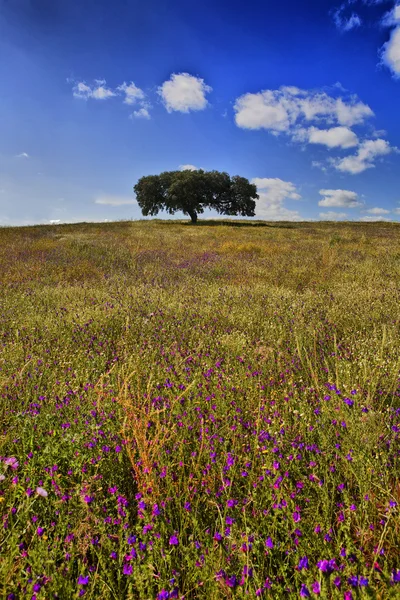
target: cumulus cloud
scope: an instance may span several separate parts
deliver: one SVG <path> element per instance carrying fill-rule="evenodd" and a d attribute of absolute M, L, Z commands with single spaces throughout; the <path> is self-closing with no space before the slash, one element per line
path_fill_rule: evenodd
<path fill-rule="evenodd" d="M 366 140 L 360 144 L 356 154 L 345 157 L 341 159 L 332 159 L 331 161 L 337 170 L 353 174 L 359 174 L 367 169 L 375 167 L 374 161 L 381 156 L 389 154 L 392 152 L 397 151 L 397 148 L 391 146 L 386 140 L 380 139 L 374 140 Z"/>
<path fill-rule="evenodd" d="M 117 90 L 125 95 L 124 104 L 132 105 L 141 100 L 144 100 L 145 94 L 142 89 L 138 87 L 131 81 L 128 85 L 125 81 L 124 83 L 117 87 Z"/>
<path fill-rule="evenodd" d="M 117 206 L 134 205 L 138 204 L 136 200 L 128 197 L 109 195 L 102 195 L 95 199 L 95 204 L 101 205 L 105 205 L 117 207 Z"/>
<path fill-rule="evenodd" d="M 326 129 L 319 129 L 315 127 L 312 127 L 307 130 L 308 142 L 314 144 L 321 144 L 326 146 L 329 148 L 335 148 L 339 147 L 344 149 L 356 146 L 358 145 L 358 137 L 351 129 L 342 126 Z"/>
<path fill-rule="evenodd" d="M 266 90 L 258 93 L 249 93 L 242 96 L 237 99 L 234 106 L 235 113 L 235 121 L 238 127 L 246 129 L 259 129 L 263 128 L 272 132 L 288 131 L 295 120 L 290 111 L 289 107 L 285 106 L 284 93 L 280 99 L 275 92 L 270 90 Z"/>
<path fill-rule="evenodd" d="M 395 78 L 400 78 L 400 24 L 392 32 L 389 41 L 383 46 L 381 55 L 382 61 L 392 72 Z"/>
<path fill-rule="evenodd" d="M 332 124 L 349 127 L 362 123 L 374 114 L 371 108 L 362 102 L 355 95 L 345 99 L 341 97 L 337 98 L 328 94 L 324 91 L 304 90 L 291 86 L 284 86 L 276 90 L 266 90 L 255 93 L 248 93 L 237 98 L 234 106 L 236 126 L 246 129 L 264 129 L 276 134 L 282 132 L 295 136 L 299 128 L 304 128 L 312 122 Z"/>
<path fill-rule="evenodd" d="M 83 81 L 75 83 L 73 89 L 73 96 L 77 98 L 87 100 L 91 98 L 98 100 L 104 100 L 117 95 L 114 91 L 107 87 L 106 86 L 106 80 L 95 80 L 94 86 L 89 86 Z"/>
<path fill-rule="evenodd" d="M 290 182 L 284 181 L 278 178 L 254 178 L 250 181 L 257 186 L 259 198 L 256 202 L 256 215 L 269 220 L 296 221 L 303 220 L 298 211 L 290 210 L 283 206 L 283 202 L 287 199 L 297 200 L 301 198 L 294 184 Z"/>
<path fill-rule="evenodd" d="M 319 213 L 319 217 L 324 220 L 335 221 L 343 219 L 347 217 L 347 214 L 343 212 L 327 211 L 328 212 L 323 212 Z"/>
<path fill-rule="evenodd" d="M 364 211 L 372 215 L 381 215 L 388 214 L 391 212 L 388 210 L 383 208 L 375 207 Z"/>
<path fill-rule="evenodd" d="M 143 106 L 143 107 L 133 112 L 130 116 L 130 118 L 134 118 L 149 119 L 151 118 L 148 108 L 145 106 Z"/>
<path fill-rule="evenodd" d="M 305 90 L 292 86 L 284 86 L 278 89 L 245 94 L 236 99 L 234 106 L 236 124 L 239 128 L 254 130 L 263 129 L 276 136 L 284 133 L 294 142 L 305 144 L 317 144 L 325 146 L 329 149 L 342 149 L 357 148 L 357 153 L 344 158 L 340 157 L 331 159 L 330 164 L 340 171 L 356 174 L 374 166 L 375 159 L 396 150 L 383 138 L 361 140 L 351 128 L 356 125 L 364 125 L 365 121 L 374 115 L 373 110 L 354 95 L 335 97 L 338 90 L 345 91 L 337 84 L 332 96 L 322 90 Z M 314 161 L 313 166 L 321 166 L 321 161 Z"/>
<path fill-rule="evenodd" d="M 193 165 L 189 164 L 182 164 L 184 165 L 179 165 L 179 169 L 182 171 L 186 170 L 193 171 L 199 170 L 199 168 Z"/>
<path fill-rule="evenodd" d="M 186 113 L 190 111 L 197 111 L 205 109 L 208 104 L 206 94 L 212 91 L 211 87 L 205 84 L 204 80 L 198 77 L 193 76 L 187 73 L 173 73 L 168 81 L 165 81 L 158 89 L 158 93 L 161 97 L 168 112 L 176 111 Z"/>
<path fill-rule="evenodd" d="M 391 10 L 385 13 L 381 20 L 381 25 L 384 27 L 393 27 L 400 23 L 400 4 L 394 6 Z"/>
<path fill-rule="evenodd" d="M 319 194 L 324 198 L 319 201 L 318 205 L 322 207 L 333 207 L 356 208 L 363 205 L 358 199 L 357 193 L 352 191 L 339 189 L 320 189 Z"/>

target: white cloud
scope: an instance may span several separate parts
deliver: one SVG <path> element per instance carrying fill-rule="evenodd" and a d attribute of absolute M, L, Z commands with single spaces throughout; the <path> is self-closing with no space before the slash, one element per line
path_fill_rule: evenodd
<path fill-rule="evenodd" d="M 254 178 L 250 181 L 257 186 L 259 198 L 256 202 L 256 216 L 262 217 L 268 220 L 296 221 L 303 220 L 298 211 L 288 209 L 283 206 L 283 202 L 287 199 L 297 200 L 301 198 L 293 183 L 284 181 L 278 178 Z"/>
<path fill-rule="evenodd" d="M 350 101 L 346 102 L 341 98 L 337 98 L 335 109 L 338 121 L 342 125 L 352 126 L 358 124 L 362 124 L 365 120 L 367 118 L 374 116 L 372 109 L 367 105 L 357 100 L 357 96 L 352 96 Z"/>
<path fill-rule="evenodd" d="M 400 4 L 398 4 L 392 9 L 386 13 L 385 14 L 381 20 L 381 25 L 384 27 L 391 27 L 395 26 L 400 23 Z"/>
<path fill-rule="evenodd" d="M 106 80 L 95 80 L 95 85 L 91 87 L 84 82 L 76 82 L 73 88 L 73 93 L 74 97 L 86 100 L 92 98 L 99 100 L 104 100 L 117 95 L 116 93 L 109 88 L 106 87 Z"/>
<path fill-rule="evenodd" d="M 77 98 L 83 99 L 87 99 L 92 96 L 92 89 L 87 85 L 83 82 L 79 82 L 74 85 L 73 90 L 73 96 Z"/>
<path fill-rule="evenodd" d="M 143 107 L 133 112 L 130 116 L 130 118 L 136 118 L 149 119 L 151 118 L 150 115 L 149 111 L 147 107 Z"/>
<path fill-rule="evenodd" d="M 235 121 L 238 127 L 246 129 L 259 129 L 264 128 L 273 132 L 288 131 L 293 120 L 289 111 L 289 107 L 285 105 L 284 97 L 278 99 L 275 92 L 270 90 L 257 93 L 249 93 L 242 96 L 237 99 L 234 106 L 235 114 Z"/>
<path fill-rule="evenodd" d="M 319 129 L 315 127 L 308 128 L 308 139 L 309 143 L 326 145 L 329 148 L 333 148 L 337 147 L 344 148 L 350 148 L 358 145 L 358 137 L 352 130 L 346 127 L 341 126 L 328 129 Z"/>
<path fill-rule="evenodd" d="M 134 205 L 138 204 L 136 200 L 128 197 L 108 195 L 104 195 L 95 199 L 95 204 L 112 206 L 116 207 L 117 206 Z"/>
<path fill-rule="evenodd" d="M 25 152 L 23 152 L 15 156 L 18 158 L 25 158 L 25 159 L 29 158 L 29 155 Z"/>
<path fill-rule="evenodd" d="M 361 124 L 374 114 L 370 107 L 358 100 L 357 96 L 351 96 L 347 99 L 331 97 L 325 91 L 305 90 L 289 86 L 284 86 L 277 90 L 266 90 L 255 93 L 248 93 L 237 98 L 234 106 L 236 126 L 246 129 L 265 129 L 275 134 L 285 132 L 295 138 L 299 130 L 313 121 L 317 123 L 324 122 L 330 125 L 336 125 L 350 127 L 356 124 Z"/>
<path fill-rule="evenodd" d="M 283 86 L 277 90 L 265 90 L 260 92 L 245 94 L 236 99 L 234 107 L 236 126 L 245 129 L 264 129 L 276 136 L 284 132 L 293 142 L 323 145 L 330 149 L 338 148 L 345 149 L 359 146 L 355 155 L 330 159 L 330 163 L 339 171 L 355 174 L 375 166 L 375 159 L 396 150 L 384 138 L 361 140 L 350 127 L 364 124 L 366 120 L 374 115 L 373 110 L 354 95 L 336 97 L 320 90 L 304 90 L 290 86 Z M 346 91 L 339 85 L 335 85 L 335 91 Z M 321 167 L 321 161 L 314 161 L 312 165 Z"/>
<path fill-rule="evenodd" d="M 396 207 L 398 208 L 395 208 L 392 212 L 396 214 L 400 214 L 400 207 Z"/>
<path fill-rule="evenodd" d="M 142 89 L 138 87 L 131 81 L 129 85 L 125 82 L 117 87 L 117 91 L 122 92 L 125 96 L 124 103 L 129 105 L 133 105 L 137 102 L 145 99 L 145 94 Z"/>
<path fill-rule="evenodd" d="M 327 168 L 326 167 L 322 162 L 313 160 L 315 161 L 312 161 L 311 166 L 314 168 L 318 168 L 324 172 L 327 172 Z"/>
<path fill-rule="evenodd" d="M 383 208 L 375 207 L 374 208 L 364 211 L 372 215 L 381 215 L 388 214 L 391 212 L 388 210 Z"/>
<path fill-rule="evenodd" d="M 319 217 L 324 220 L 329 220 L 335 221 L 343 219 L 347 217 L 347 214 L 342 212 L 326 211 L 328 212 L 323 212 L 319 213 Z"/>
<path fill-rule="evenodd" d="M 392 32 L 389 41 L 383 46 L 382 51 L 382 61 L 385 65 L 389 67 L 393 74 L 396 78 L 400 77 L 400 24 Z"/>
<path fill-rule="evenodd" d="M 322 189 L 318 192 L 324 198 L 318 202 L 318 205 L 324 207 L 336 207 L 355 208 L 361 206 L 362 204 L 358 199 L 357 193 L 352 191 L 339 189 Z"/>
<path fill-rule="evenodd" d="M 194 171 L 199 170 L 199 168 L 193 165 L 189 164 L 185 164 L 183 165 L 179 165 L 179 169 L 182 171 L 187 170 Z"/>
<path fill-rule="evenodd" d="M 332 159 L 331 161 L 337 170 L 353 174 L 357 174 L 375 166 L 374 162 L 377 157 L 386 155 L 397 150 L 395 147 L 391 147 L 387 141 L 382 139 L 378 139 L 374 140 L 367 140 L 361 143 L 355 155 L 348 156 L 341 159 Z"/>
<path fill-rule="evenodd" d="M 61 222 L 61 220 L 59 219 L 51 219 L 50 221 L 49 219 L 49 224 L 54 224 L 52 225 L 60 224 Z"/>
<path fill-rule="evenodd" d="M 196 111 L 205 109 L 208 103 L 206 98 L 206 94 L 212 91 L 211 87 L 205 84 L 204 80 L 186 73 L 177 74 L 173 73 L 168 81 L 165 81 L 158 89 L 158 93 L 161 97 L 168 112 L 177 111 L 187 113 L 192 110 Z"/>
<path fill-rule="evenodd" d="M 360 27 L 362 23 L 361 19 L 357 13 L 353 13 L 348 17 L 343 16 L 343 12 L 346 7 L 346 2 L 333 13 L 333 17 L 336 27 L 342 32 L 347 32 L 355 28 Z"/>
<path fill-rule="evenodd" d="M 98 86 L 100 87 L 95 88 L 92 93 L 92 97 L 95 99 L 103 100 L 112 97 L 116 96 L 116 94 L 110 89 L 103 86 Z"/>
<path fill-rule="evenodd" d="M 130 115 L 130 118 L 139 118 L 150 119 L 150 114 L 149 110 L 151 107 L 150 103 L 146 100 L 146 95 L 143 90 L 138 87 L 131 81 L 129 84 L 125 82 L 113 89 L 106 87 L 106 80 L 95 80 L 93 85 L 88 85 L 85 81 L 78 82 L 74 82 L 73 90 L 73 96 L 80 99 L 86 100 L 90 99 L 103 100 L 122 95 L 124 96 L 123 103 L 131 106 L 135 104 L 139 107 Z M 67 80 L 70 84 L 72 80 Z"/>

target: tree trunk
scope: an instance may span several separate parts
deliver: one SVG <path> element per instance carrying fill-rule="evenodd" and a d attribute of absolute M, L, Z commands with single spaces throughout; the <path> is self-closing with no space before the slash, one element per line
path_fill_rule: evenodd
<path fill-rule="evenodd" d="M 192 225 L 197 223 L 197 215 L 196 211 L 192 210 L 188 210 L 188 213 L 191 218 Z"/>

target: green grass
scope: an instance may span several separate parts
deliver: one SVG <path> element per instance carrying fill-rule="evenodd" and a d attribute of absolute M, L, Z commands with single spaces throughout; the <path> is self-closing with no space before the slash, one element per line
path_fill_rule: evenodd
<path fill-rule="evenodd" d="M 156 221 L 0 228 L 0 476 L 0 554 L 0 597 L 139 599 L 166 598 L 296 598 L 300 597 L 385 599 L 399 597 L 400 409 L 400 226 L 393 223 L 260 223 L 203 221 L 197 224 Z M 38 487 L 47 491 L 47 498 L 36 493 Z"/>

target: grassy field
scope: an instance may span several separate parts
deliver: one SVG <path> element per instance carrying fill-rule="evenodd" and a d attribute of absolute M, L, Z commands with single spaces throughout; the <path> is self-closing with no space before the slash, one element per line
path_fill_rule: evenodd
<path fill-rule="evenodd" d="M 212 222 L 191 226 L 182 222 L 149 221 L 0 229 L 0 516 L 0 598 L 184 599 L 264 598 L 400 598 L 400 224 L 293 223 L 257 224 Z"/>

